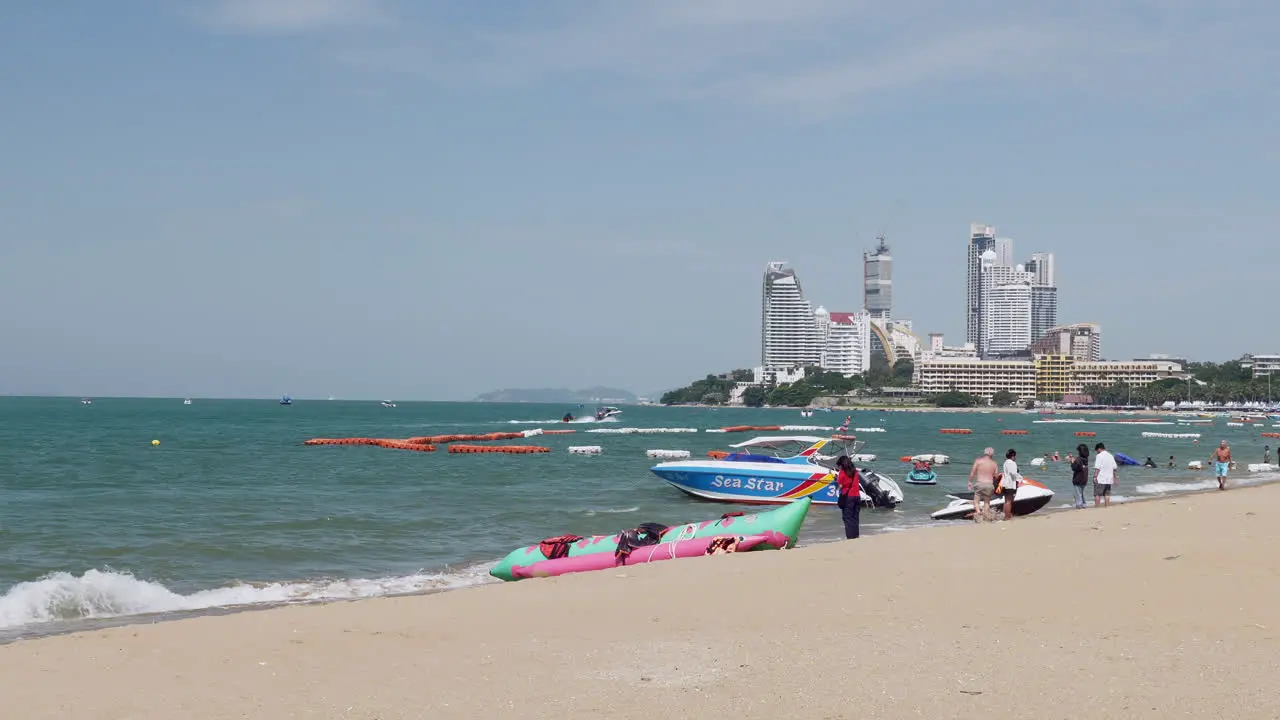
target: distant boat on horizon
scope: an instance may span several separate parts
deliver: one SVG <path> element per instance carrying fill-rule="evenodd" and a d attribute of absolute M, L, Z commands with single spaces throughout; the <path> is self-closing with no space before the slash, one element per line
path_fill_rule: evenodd
<path fill-rule="evenodd" d="M 189 398 L 187 398 L 183 400 L 183 404 L 186 405 L 192 405 L 192 400 Z"/>
<path fill-rule="evenodd" d="M 281 405 L 292 405 L 292 400 L 290 396 L 284 394 L 278 403 Z"/>

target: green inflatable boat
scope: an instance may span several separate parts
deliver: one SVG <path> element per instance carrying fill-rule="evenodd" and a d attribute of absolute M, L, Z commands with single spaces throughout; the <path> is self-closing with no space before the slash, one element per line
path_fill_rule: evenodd
<path fill-rule="evenodd" d="M 519 579 L 513 569 L 548 560 L 598 553 L 619 553 L 620 542 L 624 553 L 633 547 L 720 536 L 747 536 L 768 533 L 778 533 L 787 537 L 786 548 L 794 547 L 801 527 L 812 502 L 808 496 L 774 510 L 751 515 L 729 512 L 717 519 L 672 526 L 649 523 L 611 535 L 588 536 L 566 535 L 548 538 L 539 543 L 514 550 L 489 571 L 491 576 L 507 581 Z M 762 543 L 761 548 L 772 547 Z"/>

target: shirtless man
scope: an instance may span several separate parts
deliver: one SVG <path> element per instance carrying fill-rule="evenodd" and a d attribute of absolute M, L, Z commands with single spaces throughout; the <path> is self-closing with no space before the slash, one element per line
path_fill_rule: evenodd
<path fill-rule="evenodd" d="M 983 455 L 975 460 L 969 474 L 968 488 L 975 492 L 973 504 L 975 509 L 974 518 L 977 521 L 987 518 L 990 512 L 990 504 L 994 495 L 995 485 L 995 476 L 999 469 L 993 458 L 994 448 L 986 447 Z"/>
<path fill-rule="evenodd" d="M 1228 443 L 1225 439 L 1221 441 L 1220 446 L 1213 451 L 1210 460 L 1215 463 L 1215 471 L 1220 490 L 1225 490 L 1225 484 L 1232 460 L 1231 452 Z"/>

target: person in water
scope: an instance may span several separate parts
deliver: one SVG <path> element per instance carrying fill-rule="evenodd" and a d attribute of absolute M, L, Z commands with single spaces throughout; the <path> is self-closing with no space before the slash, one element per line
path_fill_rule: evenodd
<path fill-rule="evenodd" d="M 575 419 L 572 413 L 566 413 L 562 419 L 562 422 L 570 422 Z"/>
<path fill-rule="evenodd" d="M 1213 451 L 1210 460 L 1215 463 L 1215 473 L 1219 486 L 1219 490 L 1226 490 L 1225 485 L 1232 461 L 1232 456 L 1228 443 L 1225 439 L 1220 442 L 1220 446 Z"/>
<path fill-rule="evenodd" d="M 862 506 L 861 491 L 861 478 L 855 466 L 847 455 L 841 455 L 836 461 L 837 475 L 836 479 L 838 490 L 838 506 L 841 510 L 846 539 L 854 539 L 859 538 L 860 511 Z"/>
<path fill-rule="evenodd" d="M 1270 464 L 1271 458 L 1270 450 L 1269 446 L 1264 446 L 1264 457 L 1263 462 L 1266 464 Z"/>
<path fill-rule="evenodd" d="M 1004 498 L 1003 511 L 1004 520 L 1010 520 L 1013 515 L 1014 503 L 1018 486 L 1021 484 L 1022 477 L 1019 472 L 1016 460 L 1016 450 L 1010 448 L 1006 454 L 1002 469 L 1001 491 Z"/>
<path fill-rule="evenodd" d="M 1153 459 L 1149 455 L 1144 463 L 1144 467 L 1149 468 L 1156 468 L 1157 466 Z"/>
<path fill-rule="evenodd" d="M 974 461 L 969 476 L 968 488 L 975 493 L 973 502 L 974 510 L 974 520 L 979 521 L 987 518 L 990 513 L 990 504 L 995 492 L 995 478 L 998 468 L 993 458 L 994 452 L 993 447 L 986 447 L 982 456 Z"/>
<path fill-rule="evenodd" d="M 1068 456 L 1072 473 L 1072 482 L 1074 497 L 1073 508 L 1082 509 L 1086 507 L 1085 490 L 1088 484 L 1089 452 L 1088 446 L 1082 443 L 1076 447 L 1077 455 L 1073 457 L 1069 454 Z"/>
<path fill-rule="evenodd" d="M 1171 455 L 1170 457 L 1169 455 L 1168 469 L 1175 469 L 1175 456 Z"/>

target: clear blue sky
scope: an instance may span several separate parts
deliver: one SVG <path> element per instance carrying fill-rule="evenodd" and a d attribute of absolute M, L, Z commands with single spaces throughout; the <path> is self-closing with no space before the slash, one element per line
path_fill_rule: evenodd
<path fill-rule="evenodd" d="M 860 253 L 885 224 L 894 253 L 897 314 L 958 341 L 963 329 L 964 256 L 969 222 L 984 221 L 1014 240 L 1019 259 L 1041 250 L 1057 253 L 1062 321 L 1101 322 L 1106 356 L 1125 358 L 1160 352 L 1219 360 L 1247 352 L 1279 352 L 1277 305 L 1280 5 L 1270 2 L 1123 1 L 954 3 L 941 0 L 710 0 L 413 2 L 409 0 L 71 0 L 5 4 L 0 25 L 0 392 L 88 394 L 462 399 L 496 387 L 616 385 L 644 393 L 758 361 L 760 276 L 767 260 L 791 261 L 811 300 L 833 310 L 856 310 L 861 300 Z"/>

